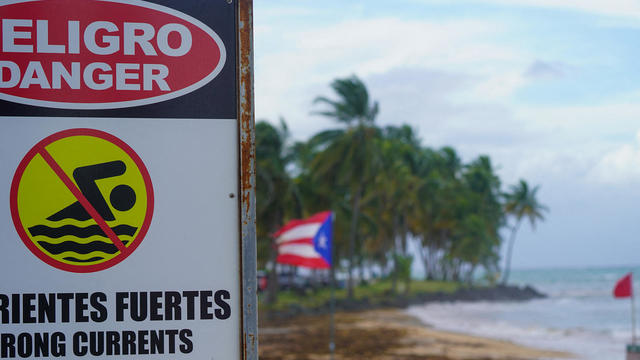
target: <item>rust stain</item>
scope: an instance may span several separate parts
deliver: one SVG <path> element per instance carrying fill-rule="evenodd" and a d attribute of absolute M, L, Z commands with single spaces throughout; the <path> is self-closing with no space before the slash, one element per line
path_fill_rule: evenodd
<path fill-rule="evenodd" d="M 245 334 L 244 349 L 244 358 L 247 358 L 247 349 L 255 349 L 256 347 L 256 336 L 253 334 Z"/>
<path fill-rule="evenodd" d="M 240 154 L 240 214 L 243 245 L 243 253 L 240 260 L 243 271 L 243 290 L 242 294 L 243 314 L 243 341 L 242 348 L 244 360 L 258 360 L 256 299 L 254 290 L 255 270 L 247 267 L 255 265 L 255 223 L 256 219 L 255 178 L 255 133 L 253 73 L 253 0 L 237 0 L 238 29 L 237 38 L 237 68 L 239 109 L 238 107 Z M 252 279 L 246 278 L 248 274 Z"/>
<path fill-rule="evenodd" d="M 239 55 L 239 63 L 238 70 L 240 98 L 240 125 L 242 130 L 240 139 L 241 143 L 241 184 L 243 211 L 243 221 L 246 223 L 254 219 L 254 214 L 251 213 L 251 204 L 256 200 L 252 198 L 255 184 L 255 175 L 254 171 L 255 155 L 254 122 L 253 83 L 253 50 L 252 11 L 251 0 L 239 0 L 239 45 L 238 49 Z"/>

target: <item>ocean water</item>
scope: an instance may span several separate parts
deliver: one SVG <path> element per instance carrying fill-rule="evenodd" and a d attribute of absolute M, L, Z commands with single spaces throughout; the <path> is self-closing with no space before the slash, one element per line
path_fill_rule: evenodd
<path fill-rule="evenodd" d="M 625 358 L 625 345 L 631 341 L 631 299 L 613 299 L 612 291 L 616 281 L 630 271 L 634 272 L 634 290 L 640 291 L 640 267 L 618 267 L 613 268 L 521 270 L 514 271 L 510 283 L 521 285 L 528 284 L 547 294 L 549 298 L 524 302 L 463 302 L 421 305 L 409 308 L 408 312 L 436 328 L 506 340 L 535 347 L 570 352 L 585 360 L 621 360 Z M 640 302 L 635 304 L 640 311 Z"/>

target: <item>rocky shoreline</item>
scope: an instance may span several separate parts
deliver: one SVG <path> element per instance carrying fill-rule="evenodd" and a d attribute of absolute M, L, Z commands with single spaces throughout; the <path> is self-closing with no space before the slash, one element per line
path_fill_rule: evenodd
<path fill-rule="evenodd" d="M 418 293 L 407 296 L 400 295 L 374 299 L 365 297 L 360 299 L 337 299 L 335 303 L 336 311 L 349 312 L 371 310 L 386 308 L 399 308 L 403 309 L 413 305 L 418 305 L 435 302 L 450 302 L 463 301 L 467 302 L 486 301 L 525 301 L 548 297 L 531 286 L 517 286 L 499 285 L 492 287 L 473 287 L 463 288 L 451 293 L 438 292 L 432 293 Z M 330 303 L 329 302 L 314 308 L 306 308 L 296 304 L 292 304 L 284 310 L 261 312 L 261 316 L 270 319 L 284 319 L 304 315 L 322 315 L 330 312 Z"/>

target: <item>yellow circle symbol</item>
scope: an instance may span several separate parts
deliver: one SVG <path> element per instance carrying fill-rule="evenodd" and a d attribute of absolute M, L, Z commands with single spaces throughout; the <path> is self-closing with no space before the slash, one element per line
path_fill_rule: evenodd
<path fill-rule="evenodd" d="M 20 164 L 14 176 L 10 199 L 12 216 L 17 232 L 32 253 L 50 265 L 62 270 L 74 272 L 93 272 L 103 270 L 115 265 L 131 254 L 143 239 L 149 227 L 153 211 L 153 189 L 148 172 L 139 156 L 123 141 L 108 133 L 91 129 L 71 129 L 56 133 L 42 140 L 29 151 Z"/>

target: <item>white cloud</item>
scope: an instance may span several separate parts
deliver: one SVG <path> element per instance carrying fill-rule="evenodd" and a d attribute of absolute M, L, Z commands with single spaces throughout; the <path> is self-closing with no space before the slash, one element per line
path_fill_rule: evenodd
<path fill-rule="evenodd" d="M 493 3 L 503 5 L 519 5 L 550 8 L 557 9 L 575 10 L 580 11 L 604 15 L 626 17 L 640 17 L 640 3 L 635 0 L 546 0 L 470 0 L 474 2 Z"/>
<path fill-rule="evenodd" d="M 605 154 L 596 166 L 595 166 L 590 174 L 590 178 L 595 181 L 607 184 L 619 184 L 640 183 L 640 130 L 636 135 L 636 142 L 632 144 L 625 144 Z"/>
<path fill-rule="evenodd" d="M 538 128 L 544 128 L 563 136 L 568 143 L 580 143 L 584 144 L 591 139 L 600 143 L 618 143 L 631 134 L 635 134 L 640 116 L 640 104 L 638 100 L 640 96 L 634 95 L 627 95 L 612 99 L 603 104 L 589 105 L 526 106 L 522 105 L 516 106 L 517 115 Z"/>
<path fill-rule="evenodd" d="M 520 88 L 527 84 L 531 80 L 526 78 L 519 67 L 516 68 L 499 72 L 485 76 L 484 81 L 480 82 L 474 87 L 469 89 L 469 92 L 465 94 L 464 99 L 467 101 L 471 100 L 480 101 L 503 101 L 506 99 Z"/>
<path fill-rule="evenodd" d="M 516 145 L 506 151 L 494 150 L 497 159 L 508 166 L 510 173 L 505 176 L 545 179 L 545 182 L 570 182 L 595 185 L 612 184 L 621 185 L 640 181 L 640 142 L 636 143 L 634 135 L 638 133 L 638 118 L 640 118 L 640 107 L 637 94 L 629 94 L 600 105 L 580 105 L 534 106 L 512 105 L 513 118 L 518 119 L 522 127 L 520 131 L 529 135 L 529 142 Z"/>
<path fill-rule="evenodd" d="M 455 145 L 467 159 L 481 153 L 488 154 L 503 168 L 501 172 L 510 182 L 520 177 L 539 179 L 590 178 L 590 170 L 630 132 L 635 133 L 640 112 L 637 96 L 603 105 L 557 106 L 530 106 L 514 103 L 511 95 L 532 81 L 564 76 L 571 67 L 563 61 L 546 61 L 518 48 L 518 44 L 503 44 L 494 39 L 510 31 L 506 24 L 466 19 L 438 21 L 386 18 L 354 19 L 327 24 L 311 24 L 294 32 L 286 30 L 286 24 L 269 23 L 269 33 L 256 33 L 257 50 L 256 69 L 256 106 L 258 118 L 267 118 L 274 121 L 283 114 L 296 138 L 305 138 L 319 130 L 334 126 L 330 119 L 310 115 L 313 97 L 320 95 L 331 95 L 329 84 L 333 79 L 355 73 L 365 80 L 374 99 L 381 103 L 380 125 L 408 123 L 418 129 L 426 144 L 434 146 Z M 522 0 L 518 3 L 534 3 Z M 540 7 L 548 2 L 539 2 Z M 260 25 L 258 13 L 256 23 Z"/>
<path fill-rule="evenodd" d="M 473 86 L 455 94 L 463 98 L 472 98 L 476 101 L 493 100 L 509 95 L 524 83 L 523 70 L 532 60 L 514 48 L 492 42 L 493 35 L 507 32 L 505 25 L 495 22 L 466 20 L 428 21 L 408 21 L 390 17 L 344 21 L 332 24 L 312 25 L 293 32 L 283 24 L 268 24 L 268 32 L 256 34 L 256 104 L 258 118 L 276 119 L 280 114 L 293 120 L 292 131 L 299 136 L 307 136 L 329 123 L 325 120 L 308 116 L 314 96 L 330 94 L 328 84 L 335 78 L 356 74 L 363 78 L 386 74 L 397 69 L 432 69 L 475 78 Z M 372 93 L 383 105 L 398 100 L 384 98 Z M 256 13 L 256 27 L 267 27 L 261 20 Z"/>
<path fill-rule="evenodd" d="M 482 153 L 491 155 L 504 169 L 501 173 L 512 182 L 521 177 L 540 177 L 540 169 L 557 178 L 579 174 L 582 178 L 602 150 L 602 144 L 592 147 L 593 154 L 582 149 L 585 145 L 584 139 L 591 135 L 597 126 L 583 127 L 590 122 L 601 124 L 604 116 L 625 111 L 617 105 L 596 109 L 589 107 L 530 107 L 514 104 L 510 96 L 528 83 L 538 79 L 531 76 L 532 66 L 539 78 L 541 65 L 545 65 L 548 71 L 559 71 L 569 66 L 559 62 L 544 62 L 516 48 L 496 43 L 493 38 L 510 30 L 500 23 L 465 20 L 431 21 L 404 21 L 394 17 L 344 21 L 319 27 L 312 27 L 296 32 L 281 32 L 282 46 L 256 50 L 261 54 L 256 63 L 256 105 L 258 118 L 276 120 L 279 115 L 285 116 L 295 137 L 304 138 L 322 129 L 334 126 L 330 119 L 310 115 L 314 96 L 331 94 L 328 84 L 335 78 L 356 73 L 367 83 L 373 98 L 381 102 L 380 125 L 408 123 L 418 130 L 425 143 L 432 146 L 455 145 L 467 159 Z M 640 112 L 635 107 L 619 118 L 630 119 Z M 567 136 L 569 132 L 578 140 L 568 145 Z M 256 34 L 258 43 L 262 34 Z"/>

